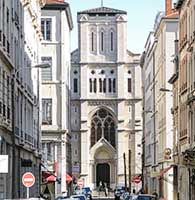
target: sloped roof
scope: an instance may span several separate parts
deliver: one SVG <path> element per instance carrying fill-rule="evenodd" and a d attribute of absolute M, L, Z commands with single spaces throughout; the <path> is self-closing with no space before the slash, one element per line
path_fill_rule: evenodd
<path fill-rule="evenodd" d="M 127 12 L 125 11 L 120 10 L 106 7 L 98 7 L 100 8 L 95 8 L 91 9 L 78 12 L 78 14 L 127 14 Z"/>
<path fill-rule="evenodd" d="M 64 2 L 66 1 L 62 0 L 46 0 L 46 4 L 64 4 L 68 4 Z"/>

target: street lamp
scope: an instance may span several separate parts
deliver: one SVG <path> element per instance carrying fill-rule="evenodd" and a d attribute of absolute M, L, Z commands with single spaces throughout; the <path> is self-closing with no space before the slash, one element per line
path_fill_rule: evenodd
<path fill-rule="evenodd" d="M 21 70 L 25 69 L 29 69 L 36 68 L 38 69 L 37 74 L 37 97 L 39 102 L 39 68 L 47 68 L 51 67 L 49 63 L 43 63 L 30 67 L 26 67 L 20 68 L 15 71 L 13 69 L 13 72 L 11 78 L 11 99 L 12 117 L 12 132 L 11 136 L 12 144 L 12 180 L 12 198 L 15 198 L 16 187 L 14 186 L 16 185 L 15 181 L 16 177 L 15 155 L 16 148 L 15 141 L 15 94 L 14 96 L 15 90 L 15 85 L 17 73 Z M 39 125 L 38 132 L 38 141 L 40 137 L 40 133 L 39 116 L 39 105 L 38 107 L 38 127 Z"/>

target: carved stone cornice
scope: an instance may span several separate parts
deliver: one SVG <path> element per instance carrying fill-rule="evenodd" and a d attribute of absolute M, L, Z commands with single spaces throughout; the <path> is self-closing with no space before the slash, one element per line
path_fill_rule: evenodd
<path fill-rule="evenodd" d="M 106 101 L 108 100 L 93 100 L 95 101 L 91 100 L 93 101 L 88 101 L 88 106 L 97 106 L 101 105 L 110 106 L 116 106 L 118 104 L 117 101 L 111 100 Z"/>

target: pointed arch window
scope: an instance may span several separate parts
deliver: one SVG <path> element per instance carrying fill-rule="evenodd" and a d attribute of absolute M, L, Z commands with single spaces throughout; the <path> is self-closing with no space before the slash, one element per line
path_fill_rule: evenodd
<path fill-rule="evenodd" d="M 115 139 L 116 127 L 115 122 L 112 115 L 108 111 L 104 109 L 100 109 L 93 115 L 91 123 L 91 133 L 90 137 L 91 147 L 102 138 L 103 138 L 106 140 L 115 148 Z"/>

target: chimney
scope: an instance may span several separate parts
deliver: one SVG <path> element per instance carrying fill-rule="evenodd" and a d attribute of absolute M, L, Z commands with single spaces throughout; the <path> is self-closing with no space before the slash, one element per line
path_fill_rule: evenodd
<path fill-rule="evenodd" d="M 172 0 L 165 0 L 166 3 L 165 8 L 165 16 L 167 16 L 173 13 L 174 13 L 174 9 L 172 7 Z"/>

